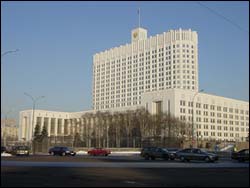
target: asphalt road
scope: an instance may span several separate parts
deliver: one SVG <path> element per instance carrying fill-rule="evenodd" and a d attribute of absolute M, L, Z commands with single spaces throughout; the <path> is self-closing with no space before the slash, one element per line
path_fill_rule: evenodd
<path fill-rule="evenodd" d="M 86 187 L 84 186 L 93 187 L 249 187 L 249 163 L 239 163 L 235 161 L 223 160 L 213 163 L 206 163 L 202 161 L 193 161 L 188 163 L 184 163 L 177 161 L 166 161 L 162 160 L 150 161 L 146 161 L 138 156 L 114 156 L 102 157 L 80 156 L 71 157 L 49 156 L 30 156 L 28 157 L 1 157 L 1 186 L 8 187 L 16 186 L 21 187 Z"/>
<path fill-rule="evenodd" d="M 229 168 L 221 169 L 187 168 L 180 169 L 168 168 L 149 168 L 145 169 L 127 168 L 55 168 L 41 167 L 37 168 L 31 167 L 1 167 L 1 186 L 7 187 L 11 187 L 15 186 L 20 187 L 139 187 L 137 186 L 144 187 L 249 187 L 249 169 L 245 168 L 238 168 L 231 169 Z"/>

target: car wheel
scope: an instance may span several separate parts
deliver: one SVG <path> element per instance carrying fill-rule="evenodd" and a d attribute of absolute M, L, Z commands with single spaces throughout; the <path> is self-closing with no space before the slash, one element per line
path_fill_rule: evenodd
<path fill-rule="evenodd" d="M 239 158 L 238 161 L 239 162 L 244 162 L 244 159 L 243 158 Z"/>
<path fill-rule="evenodd" d="M 164 157 L 164 160 L 169 160 L 169 156 L 168 155 Z"/>
<path fill-rule="evenodd" d="M 211 159 L 209 157 L 205 157 L 205 161 L 207 162 L 211 162 Z"/>
<path fill-rule="evenodd" d="M 149 160 L 149 155 L 146 155 L 144 156 L 145 160 Z"/>
<path fill-rule="evenodd" d="M 105 156 L 108 156 L 108 154 L 105 154 Z"/>
<path fill-rule="evenodd" d="M 50 154 L 54 156 L 56 154 L 54 152 L 50 152 L 52 153 Z"/>
<path fill-rule="evenodd" d="M 185 160 L 186 159 L 182 156 L 181 155 L 180 159 L 183 163 Z"/>
<path fill-rule="evenodd" d="M 62 152 L 62 156 L 65 156 L 67 154 L 64 152 Z"/>

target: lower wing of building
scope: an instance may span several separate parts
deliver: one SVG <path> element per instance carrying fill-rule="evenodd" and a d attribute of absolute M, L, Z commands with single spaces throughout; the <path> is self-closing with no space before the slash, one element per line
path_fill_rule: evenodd
<path fill-rule="evenodd" d="M 181 89 L 167 89 L 167 90 L 147 92 L 142 95 L 142 100 L 141 105 L 131 107 L 117 108 L 105 110 L 111 113 L 129 110 L 135 110 L 142 107 L 149 111 L 151 114 L 164 113 L 169 113 L 183 121 L 193 124 L 195 135 L 201 139 L 225 140 L 230 141 L 245 141 L 249 134 L 249 102 L 203 93 L 199 93 L 194 91 L 189 91 Z M 20 111 L 19 128 L 20 126 L 19 139 L 28 141 L 31 140 L 34 133 L 35 125 L 39 124 L 41 128 L 45 125 L 48 131 L 48 136 L 66 136 L 73 135 L 77 132 L 81 134 L 84 130 L 84 126 L 91 123 L 95 118 L 98 111 L 94 110 L 78 112 L 60 112 L 41 110 L 35 110 L 34 119 L 33 119 L 33 110 Z"/>

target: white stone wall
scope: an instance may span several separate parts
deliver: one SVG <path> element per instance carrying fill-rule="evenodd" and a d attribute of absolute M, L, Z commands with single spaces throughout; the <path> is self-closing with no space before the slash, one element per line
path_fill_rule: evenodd
<path fill-rule="evenodd" d="M 19 139 L 31 140 L 32 136 L 34 133 L 35 127 L 38 122 L 37 121 L 39 117 L 41 119 L 40 124 L 41 130 L 45 123 L 45 119 L 48 120 L 47 124 L 46 124 L 49 136 L 52 135 L 56 135 L 63 134 L 64 130 L 63 128 L 64 126 L 65 120 L 67 120 L 78 117 L 77 116 L 77 114 L 73 113 L 65 112 L 48 111 L 44 110 L 35 110 L 34 117 L 34 122 L 32 126 L 33 112 L 34 111 L 30 110 L 20 111 L 19 120 L 20 129 L 19 132 Z M 52 124 L 52 118 L 55 123 L 56 124 Z"/>
<path fill-rule="evenodd" d="M 144 93 L 142 96 L 142 104 L 145 108 L 148 104 L 148 109 L 150 113 L 154 113 L 153 105 L 155 101 L 162 101 L 163 105 L 163 112 L 168 112 L 168 104 L 170 100 L 170 113 L 176 117 L 179 117 L 181 120 L 192 123 L 192 110 L 194 110 L 194 117 L 195 133 L 199 135 L 199 138 L 215 139 L 220 140 L 236 140 L 240 141 L 244 140 L 248 136 L 249 130 L 249 103 L 244 101 L 232 99 L 214 95 L 203 93 L 199 93 L 195 96 L 196 92 L 178 89 L 169 89 L 169 90 L 153 92 Z M 194 100 L 194 107 L 192 107 L 192 103 Z"/>
<path fill-rule="evenodd" d="M 171 30 L 155 36 L 147 38 L 147 31 L 141 28 L 137 28 L 132 31 L 131 35 L 132 39 L 132 43 L 117 47 L 95 54 L 93 58 L 93 86 L 92 91 L 93 101 L 93 107 L 95 110 L 124 107 L 129 106 L 136 106 L 141 104 L 141 97 L 142 93 L 152 91 L 158 91 L 171 88 L 178 88 L 196 91 L 198 90 L 198 39 L 196 31 L 186 30 Z M 137 35 L 134 39 L 134 37 L 137 32 Z"/>

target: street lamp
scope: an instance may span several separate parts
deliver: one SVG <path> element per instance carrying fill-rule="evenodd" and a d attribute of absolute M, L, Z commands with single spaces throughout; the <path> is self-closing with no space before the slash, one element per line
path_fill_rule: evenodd
<path fill-rule="evenodd" d="M 38 101 L 40 99 L 46 97 L 44 96 L 40 96 L 36 98 L 34 98 L 30 95 L 28 93 L 24 93 L 24 94 L 32 99 L 33 103 L 33 108 L 32 113 L 33 111 L 32 116 L 32 139 L 34 135 L 33 134 L 34 124 L 34 120 L 35 106 L 36 101 Z"/>
<path fill-rule="evenodd" d="M 192 101 L 192 148 L 194 144 L 194 100 L 196 96 L 199 92 L 203 92 L 205 90 L 202 89 L 198 91 L 194 94 Z"/>
<path fill-rule="evenodd" d="M 13 53 L 19 51 L 19 49 L 15 49 L 17 50 L 13 50 L 7 51 L 1 54 L 1 58 L 6 55 L 10 53 Z M 1 89 L 1 102 L 2 100 L 2 94 L 3 96 L 2 90 L 2 86 Z M 2 105 L 1 107 L 1 112 L 2 110 Z M 1 63 L 2 65 L 2 60 Z M 2 77 L 1 76 L 1 78 L 2 78 Z M 1 79 L 1 81 L 2 81 L 2 80 Z"/>
<path fill-rule="evenodd" d="M 17 50 L 13 50 L 7 51 L 1 54 L 1 58 L 2 57 L 9 53 L 13 53 L 19 51 L 19 49 L 15 49 Z"/>

